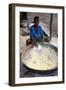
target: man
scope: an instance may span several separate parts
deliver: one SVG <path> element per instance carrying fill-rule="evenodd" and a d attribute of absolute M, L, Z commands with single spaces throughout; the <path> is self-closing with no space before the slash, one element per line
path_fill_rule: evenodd
<path fill-rule="evenodd" d="M 30 33 L 30 39 L 26 41 L 27 46 L 28 45 L 32 43 L 36 45 L 37 45 L 37 42 L 39 42 L 43 40 L 44 38 L 44 34 L 46 35 L 45 31 L 44 33 L 43 31 L 40 25 L 39 24 L 39 18 L 40 17 L 36 16 L 34 18 L 34 25 L 31 26 Z"/>

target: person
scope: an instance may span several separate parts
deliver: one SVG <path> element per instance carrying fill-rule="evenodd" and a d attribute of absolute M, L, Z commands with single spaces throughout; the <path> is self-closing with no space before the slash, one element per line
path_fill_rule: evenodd
<path fill-rule="evenodd" d="M 42 29 L 42 28 L 39 24 L 39 16 L 35 16 L 34 19 L 34 25 L 31 26 L 30 33 L 30 39 L 26 40 L 26 44 L 29 45 L 29 44 L 33 44 L 37 45 L 36 41 L 37 42 L 39 42 L 43 40 L 44 39 L 44 35 L 45 33 Z"/>

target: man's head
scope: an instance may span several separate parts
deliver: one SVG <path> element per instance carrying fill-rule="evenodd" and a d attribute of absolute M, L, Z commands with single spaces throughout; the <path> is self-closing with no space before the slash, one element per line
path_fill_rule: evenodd
<path fill-rule="evenodd" d="M 34 23 L 36 27 L 38 26 L 39 22 L 39 18 L 40 17 L 36 16 L 34 18 Z"/>

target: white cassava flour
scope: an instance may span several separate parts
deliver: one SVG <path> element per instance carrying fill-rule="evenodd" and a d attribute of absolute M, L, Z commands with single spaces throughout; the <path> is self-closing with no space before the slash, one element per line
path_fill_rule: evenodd
<path fill-rule="evenodd" d="M 25 57 L 23 57 L 23 61 L 25 65 L 32 69 L 39 70 L 49 70 L 53 69 L 57 67 L 57 64 L 58 60 L 56 59 L 58 59 L 57 55 L 57 51 L 56 53 L 55 50 L 49 46 L 43 46 L 45 47 L 40 46 L 37 48 L 38 47 L 34 47 L 28 51 L 26 53 Z"/>

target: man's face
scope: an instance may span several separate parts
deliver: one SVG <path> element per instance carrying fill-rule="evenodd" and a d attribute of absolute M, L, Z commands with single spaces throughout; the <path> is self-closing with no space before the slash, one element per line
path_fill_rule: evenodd
<path fill-rule="evenodd" d="M 34 22 L 35 26 L 38 27 L 39 23 L 39 19 L 35 19 Z"/>

